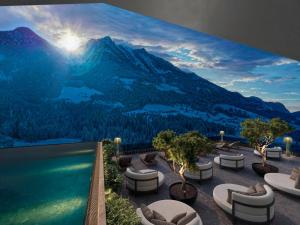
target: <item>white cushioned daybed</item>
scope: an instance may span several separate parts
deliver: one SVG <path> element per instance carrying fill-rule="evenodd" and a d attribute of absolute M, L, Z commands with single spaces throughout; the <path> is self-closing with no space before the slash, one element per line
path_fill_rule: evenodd
<path fill-rule="evenodd" d="M 235 184 L 222 184 L 215 187 L 213 191 L 213 197 L 216 204 L 226 212 L 232 215 L 234 219 L 238 218 L 248 222 L 261 223 L 270 223 L 270 222 L 274 216 L 274 193 L 271 188 L 267 185 L 263 185 L 266 191 L 265 195 L 258 196 L 254 196 L 246 195 L 234 192 L 232 192 L 232 204 L 227 201 L 228 195 L 228 189 L 243 192 L 247 192 L 248 187 L 243 186 Z"/>
<path fill-rule="evenodd" d="M 125 174 L 126 180 L 126 187 L 130 190 L 134 191 L 135 193 L 138 192 L 158 191 L 158 189 L 164 182 L 165 177 L 163 173 L 159 171 L 148 169 L 139 170 L 135 170 L 130 167 L 126 170 Z"/>
<path fill-rule="evenodd" d="M 213 177 L 213 166 L 212 162 L 202 163 L 198 163 L 200 162 L 196 163 L 196 167 L 197 167 L 195 171 L 189 171 L 187 170 L 184 174 L 185 177 L 189 179 L 192 179 L 200 181 L 210 179 Z"/>
<path fill-rule="evenodd" d="M 169 222 L 177 215 L 181 213 L 185 213 L 186 212 L 187 214 L 195 212 L 193 208 L 186 204 L 179 201 L 171 200 L 162 200 L 154 202 L 147 206 L 150 210 L 154 210 L 160 213 Z M 144 225 L 153 225 L 153 223 L 152 223 L 146 219 L 142 212 L 141 208 L 137 208 L 137 211 L 136 209 L 137 214 L 141 219 L 141 223 Z M 199 215 L 197 213 L 196 216 L 193 220 L 186 224 L 189 225 L 203 225 L 202 221 Z"/>
<path fill-rule="evenodd" d="M 269 159 L 276 159 L 280 160 L 282 156 L 282 148 L 280 147 L 274 147 L 272 148 L 266 148 L 266 158 Z M 261 155 L 257 150 L 254 150 L 254 154 L 258 156 L 262 156 Z"/>
<path fill-rule="evenodd" d="M 245 158 L 243 154 L 237 155 L 229 155 L 219 154 L 221 155 L 214 158 L 214 162 L 220 166 L 222 169 L 223 167 L 228 168 L 239 169 L 244 168 L 244 160 Z"/>
<path fill-rule="evenodd" d="M 295 180 L 290 179 L 290 174 L 276 173 L 267 173 L 264 177 L 265 182 L 276 189 L 300 197 L 300 189 L 296 189 L 295 186 Z"/>

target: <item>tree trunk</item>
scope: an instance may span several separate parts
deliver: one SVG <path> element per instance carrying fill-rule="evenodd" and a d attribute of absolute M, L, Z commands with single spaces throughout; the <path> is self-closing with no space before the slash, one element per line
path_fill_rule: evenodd
<path fill-rule="evenodd" d="M 262 158 L 262 165 L 265 166 L 266 164 L 266 159 L 267 161 L 266 156 L 266 151 L 262 148 L 264 147 L 257 146 L 257 148 L 256 146 L 257 150 L 260 154 Z"/>
<path fill-rule="evenodd" d="M 179 170 L 179 174 L 182 180 L 182 184 L 181 189 L 183 192 L 185 196 L 186 190 L 186 180 L 184 176 L 184 171 L 185 171 L 183 167 Z"/>
<path fill-rule="evenodd" d="M 176 165 L 174 160 L 172 160 L 172 164 L 174 173 L 176 173 Z"/>
<path fill-rule="evenodd" d="M 266 154 L 263 154 L 262 159 L 263 159 L 262 162 L 263 167 L 265 167 L 266 163 Z"/>

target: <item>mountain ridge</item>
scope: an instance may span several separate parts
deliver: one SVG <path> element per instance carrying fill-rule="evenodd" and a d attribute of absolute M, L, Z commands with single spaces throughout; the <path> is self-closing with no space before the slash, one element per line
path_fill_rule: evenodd
<path fill-rule="evenodd" d="M 0 32 L 0 43 L 4 39 L 5 43 L 13 43 L 9 48 L 0 48 L 0 97 L 0 105 L 2 109 L 0 113 L 4 125 L 0 125 L 0 131 L 3 135 L 15 138 L 33 139 L 70 137 L 86 140 L 93 140 L 110 135 L 126 137 L 128 142 L 133 142 L 149 140 L 161 129 L 172 128 L 180 132 L 193 129 L 197 129 L 205 133 L 217 132 L 221 129 L 226 130 L 227 134 L 239 135 L 239 125 L 244 119 L 260 117 L 266 119 L 274 117 L 279 117 L 300 126 L 300 118 L 287 110 L 283 104 L 278 102 L 266 102 L 257 97 L 245 97 L 237 92 L 232 92 L 209 81 L 194 73 L 184 71 L 164 59 L 150 53 L 145 49 L 132 48 L 115 42 L 109 37 L 88 40 L 82 54 L 72 56 L 63 53 L 31 30 L 20 28 L 7 34 Z M 28 42 L 21 38 L 31 37 Z M 33 47 L 36 40 L 38 48 Z M 41 45 L 41 39 L 47 43 Z"/>

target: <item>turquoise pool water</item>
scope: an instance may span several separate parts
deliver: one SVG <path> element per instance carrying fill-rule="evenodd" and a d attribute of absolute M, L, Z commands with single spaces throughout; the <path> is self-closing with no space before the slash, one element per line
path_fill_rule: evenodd
<path fill-rule="evenodd" d="M 21 160 L 0 162 L 0 225 L 83 225 L 86 209 L 89 191 L 90 180 L 92 172 L 95 155 L 93 150 L 81 150 L 78 154 L 74 153 L 57 157 L 53 157 L 42 159 Z"/>

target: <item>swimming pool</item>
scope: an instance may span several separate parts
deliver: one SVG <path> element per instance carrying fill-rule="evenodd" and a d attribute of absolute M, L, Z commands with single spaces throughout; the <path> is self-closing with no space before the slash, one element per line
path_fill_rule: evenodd
<path fill-rule="evenodd" d="M 83 225 L 85 216 L 89 192 L 90 181 L 92 173 L 95 156 L 95 149 L 83 149 L 76 151 L 72 151 L 71 153 L 47 157 L 19 159 L 18 160 L 10 159 L 0 163 L 0 225 L 64 225 L 68 224 L 77 225 Z"/>

